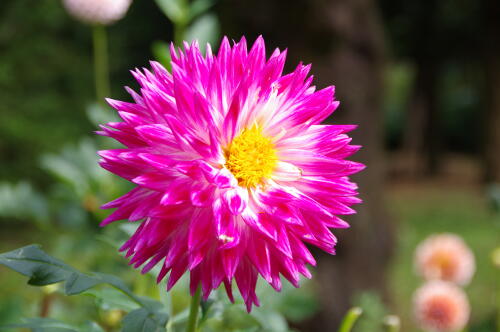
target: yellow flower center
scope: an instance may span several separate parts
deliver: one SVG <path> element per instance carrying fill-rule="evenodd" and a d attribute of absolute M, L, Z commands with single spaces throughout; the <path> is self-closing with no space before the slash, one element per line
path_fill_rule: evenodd
<path fill-rule="evenodd" d="M 255 125 L 252 128 L 243 130 L 239 135 L 235 137 L 226 150 L 226 161 L 225 165 L 231 172 L 238 181 L 239 185 L 249 188 L 254 187 L 258 184 L 262 183 L 264 179 L 271 177 L 277 162 L 277 158 L 276 151 L 271 139 L 262 134 L 262 129 Z"/>

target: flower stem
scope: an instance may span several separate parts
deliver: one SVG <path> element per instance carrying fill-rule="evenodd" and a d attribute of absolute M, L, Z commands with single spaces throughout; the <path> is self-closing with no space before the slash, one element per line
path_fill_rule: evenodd
<path fill-rule="evenodd" d="M 44 318 L 49 316 L 49 313 L 54 299 L 54 295 L 52 294 L 44 294 L 42 298 L 42 301 L 40 309 L 40 317 L 44 317 Z"/>
<path fill-rule="evenodd" d="M 188 323 L 186 328 L 186 332 L 195 332 L 197 323 L 198 313 L 200 305 L 201 295 L 201 286 L 198 286 L 198 287 L 194 295 L 191 299 L 189 316 L 188 319 Z"/>
<path fill-rule="evenodd" d="M 174 44 L 178 46 L 178 47 L 182 47 L 182 43 L 185 38 L 185 36 L 186 24 L 183 22 L 179 22 L 175 25 L 174 32 Z"/>
<path fill-rule="evenodd" d="M 349 310 L 345 316 L 342 321 L 339 329 L 338 332 L 350 332 L 355 323 L 362 313 L 362 309 L 358 307 L 354 307 Z"/>
<path fill-rule="evenodd" d="M 107 37 L 105 27 L 101 25 L 95 25 L 93 28 L 93 37 L 94 59 L 94 66 L 95 84 L 97 101 L 101 106 L 105 106 L 105 102 L 104 99 L 109 96 L 110 87 L 109 82 L 108 54 L 107 45 Z"/>

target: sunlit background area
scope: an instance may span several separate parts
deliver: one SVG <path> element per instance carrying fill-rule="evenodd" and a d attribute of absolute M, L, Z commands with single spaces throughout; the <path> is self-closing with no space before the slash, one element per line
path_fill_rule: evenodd
<path fill-rule="evenodd" d="M 388 329 L 387 320 L 397 316 L 403 332 L 427 331 L 415 315 L 415 292 L 428 281 L 416 258 L 416 247 L 431 236 L 444 233 L 456 234 L 473 256 L 469 280 L 457 284 L 471 306 L 466 332 L 500 332 L 500 2 L 496 0 L 286 0 L 134 0 L 121 17 L 102 24 L 77 17 L 62 0 L 1 0 L 0 13 L 0 252 L 7 252 L 37 242 L 45 252 L 81 271 L 95 271 L 120 276 L 134 293 L 164 303 L 172 320 L 166 331 L 174 331 L 186 321 L 189 298 L 185 278 L 167 294 L 164 282 L 156 285 L 156 272 L 141 274 L 132 268 L 118 249 L 136 227 L 133 223 L 116 223 L 102 229 L 99 224 L 110 212 L 99 207 L 132 189 L 131 184 L 99 168 L 97 150 L 119 147 L 114 141 L 94 134 L 100 124 L 116 120 L 118 115 L 103 101 L 104 97 L 132 101 L 124 86 L 139 89 L 130 70 L 149 66 L 152 59 L 170 68 L 169 43 L 198 40 L 202 50 L 208 41 L 216 51 L 223 35 L 236 42 L 244 35 L 251 45 L 260 34 L 265 38 L 268 57 L 275 48 L 288 49 L 285 73 L 293 70 L 298 62 L 311 63 L 316 87 L 335 85 L 340 107 L 326 121 L 331 124 L 357 124 L 352 143 L 364 146 L 353 158 L 368 167 L 355 177 L 363 203 L 354 207 L 359 213 L 346 217 L 352 227 L 333 231 L 339 240 L 335 257 L 313 249 L 318 264 L 311 280 L 304 279 L 297 289 L 287 283 L 279 294 L 260 279 L 257 288 L 262 304 L 248 316 L 239 294 L 234 305 L 216 306 L 227 301 L 223 291 L 215 294 L 214 305 L 204 308 L 205 331 L 336 331 L 349 308 L 361 307 L 362 313 L 351 331 L 358 332 L 398 331 Z M 77 331 L 121 331 L 123 318 L 138 305 L 114 288 L 96 287 L 74 296 L 66 296 L 60 283 L 42 287 L 28 286 L 26 278 L 0 264 L 0 325 L 17 324 L 36 317 L 51 318 L 78 327 Z M 445 255 L 435 259 L 443 266 L 452 260 Z"/>

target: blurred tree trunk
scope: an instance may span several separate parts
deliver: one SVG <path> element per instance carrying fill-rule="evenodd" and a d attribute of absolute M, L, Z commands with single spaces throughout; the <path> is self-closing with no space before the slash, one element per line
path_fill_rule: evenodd
<path fill-rule="evenodd" d="M 335 331 L 341 318 L 352 304 L 353 296 L 365 290 L 375 290 L 386 296 L 386 269 L 390 260 L 393 246 L 393 234 L 389 216 L 385 208 L 384 195 L 386 162 L 383 143 L 383 74 L 386 57 L 386 47 L 381 19 L 374 0 L 337 0 L 322 2 L 324 6 L 317 6 L 317 16 L 324 15 L 333 38 L 334 44 L 327 55 L 315 61 L 320 67 L 321 78 L 324 82 L 333 81 L 341 104 L 340 108 L 330 121 L 337 123 L 352 123 L 360 125 L 353 133 L 354 144 L 360 144 L 364 147 L 355 158 L 365 163 L 368 167 L 353 179 L 358 182 L 364 203 L 357 207 L 358 214 L 350 218 L 352 228 L 337 233 L 339 237 L 338 256 L 333 258 L 322 254 L 318 267 L 318 278 L 320 285 L 320 297 L 322 304 L 322 311 L 319 316 L 309 322 L 302 331 Z"/>
<path fill-rule="evenodd" d="M 484 66 L 486 78 L 486 112 L 484 148 L 484 178 L 487 182 L 500 183 L 500 2 L 497 0 L 483 0 L 483 14 L 485 26 L 484 51 Z"/>
<path fill-rule="evenodd" d="M 349 230 L 335 231 L 339 239 L 337 256 L 333 257 L 319 252 L 314 253 L 320 259 L 315 278 L 318 285 L 318 297 L 321 302 L 321 311 L 316 317 L 298 326 L 301 331 L 335 331 L 341 318 L 352 304 L 353 295 L 364 290 L 375 290 L 385 294 L 386 284 L 386 270 L 393 247 L 393 233 L 384 203 L 385 159 L 383 148 L 382 96 L 385 47 L 382 24 L 374 0 L 298 0 L 293 2 L 282 0 L 271 1 L 263 0 L 232 1 L 226 0 L 221 3 L 221 15 L 223 31 L 235 31 L 234 38 L 238 39 L 243 34 L 251 38 L 263 34 L 269 46 L 289 47 L 289 65 L 295 66 L 297 61 L 312 62 L 318 85 L 336 84 L 337 99 L 341 101 L 341 107 L 329 121 L 337 123 L 351 123 L 360 125 L 353 133 L 354 143 L 363 145 L 363 149 L 353 158 L 365 163 L 368 167 L 353 179 L 358 182 L 364 203 L 356 207 L 358 213 L 349 219 L 352 226 Z"/>
<path fill-rule="evenodd" d="M 437 68 L 432 57 L 424 56 L 416 58 L 416 65 L 417 71 L 413 91 L 407 113 L 406 122 L 403 140 L 403 151 L 407 160 L 408 174 L 414 178 L 423 175 L 434 175 L 438 172 L 439 160 L 438 156 L 440 148 L 439 143 L 440 141 L 438 123 L 439 123 L 436 94 Z"/>
<path fill-rule="evenodd" d="M 423 0 L 424 4 L 417 6 L 418 10 L 413 23 L 413 29 L 409 37 L 415 41 L 413 51 L 416 70 L 416 75 L 411 98 L 407 111 L 406 122 L 403 140 L 403 151 L 407 160 L 409 176 L 416 177 L 422 175 L 435 175 L 439 167 L 439 153 L 440 149 L 439 120 L 437 105 L 436 90 L 439 64 L 436 37 L 436 28 L 437 24 L 436 13 L 436 0 Z"/>

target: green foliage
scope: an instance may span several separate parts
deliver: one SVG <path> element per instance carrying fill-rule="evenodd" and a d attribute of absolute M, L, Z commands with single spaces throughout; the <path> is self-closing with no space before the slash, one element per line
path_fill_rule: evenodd
<path fill-rule="evenodd" d="M 168 318 L 166 313 L 162 312 L 163 306 L 161 303 L 147 298 L 142 298 L 134 294 L 125 284 L 122 280 L 115 276 L 101 273 L 83 273 L 57 259 L 52 257 L 41 250 L 39 246 L 35 245 L 30 245 L 4 254 L 0 254 L 0 264 L 4 265 L 28 277 L 29 279 L 28 284 L 35 286 L 42 286 L 65 281 L 65 286 L 64 291 L 66 295 L 74 295 L 79 294 L 91 288 L 102 284 L 113 287 L 126 295 L 141 307 L 130 312 L 124 319 L 123 323 L 124 327 L 123 331 L 162 331 Z M 40 323 L 40 321 L 32 320 L 28 324 Z M 43 320 L 42 323 L 54 323 L 51 321 Z M 143 329 L 135 329 L 141 327 Z"/>
<path fill-rule="evenodd" d="M 91 71 L 82 69 L 91 65 L 90 59 L 86 54 L 88 40 L 71 22 L 64 12 L 59 1 L 46 1 L 17 0 L 2 2 L 0 26 L 0 47 L 2 51 L 0 65 L 0 98 L 2 102 L 0 106 L 0 155 L 5 158 L 0 164 L 0 173 L 4 179 L 13 179 L 30 175 L 43 183 L 43 178 L 37 168 L 33 166 L 40 151 L 55 151 L 61 142 L 73 141 L 91 129 L 85 118 L 81 105 L 91 96 Z"/>
<path fill-rule="evenodd" d="M 32 245 L 9 252 L 0 255 L 0 263 L 30 278 L 28 284 L 37 286 L 41 286 L 59 282 L 68 279 L 76 270 L 41 251 L 39 247 L 35 245 Z"/>
<path fill-rule="evenodd" d="M 354 299 L 354 303 L 360 307 L 363 311 L 363 315 L 353 330 L 355 332 L 383 332 L 383 317 L 387 315 L 387 310 L 381 299 L 376 292 L 365 292 L 360 294 Z"/>
<path fill-rule="evenodd" d="M 397 63 L 387 68 L 384 73 L 384 122 L 386 141 L 391 148 L 398 147 L 401 143 L 405 127 L 406 115 L 406 110 L 408 109 L 415 78 L 415 69 L 410 63 Z"/>
<path fill-rule="evenodd" d="M 188 16 L 188 8 L 184 4 L 185 1 L 179 0 L 156 0 L 156 2 L 162 11 L 172 22 L 177 23 L 185 22 Z"/>
<path fill-rule="evenodd" d="M 73 326 L 60 321 L 55 319 L 47 318 L 27 318 L 24 323 L 16 324 L 11 324 L 0 327 L 0 329 L 21 328 L 29 329 L 34 332 L 105 332 L 99 325 L 94 322 L 87 322 L 80 326 Z"/>
<path fill-rule="evenodd" d="M 115 198 L 128 189 L 128 184 L 102 169 L 99 165 L 97 152 L 102 144 L 96 136 L 91 138 L 82 138 L 79 142 L 68 144 L 58 153 L 45 153 L 40 158 L 40 167 L 45 173 L 45 177 L 53 180 L 45 195 L 38 191 L 28 181 L 23 181 L 16 184 L 0 183 L 0 217 L 9 220 L 28 222 L 33 222 L 39 229 L 47 231 L 51 228 L 61 226 L 67 229 L 73 229 L 77 227 L 87 227 L 92 224 L 97 225 L 108 213 L 98 208 L 101 204 Z M 87 116 L 92 123 L 104 123 L 116 121 L 116 115 L 96 105 L 91 105 L 87 110 Z"/>
<path fill-rule="evenodd" d="M 194 0 L 191 4 L 185 0 L 156 0 L 156 2 L 162 11 L 173 23 L 177 25 L 182 24 L 186 24 L 194 20 L 198 16 L 210 9 L 214 5 L 215 1 L 211 0 Z"/>
<path fill-rule="evenodd" d="M 214 5 L 215 0 L 196 0 L 192 2 L 185 0 L 156 0 L 156 2 L 164 14 L 170 19 L 174 26 L 174 41 L 177 46 L 182 47 L 182 41 L 190 42 L 194 40 L 199 41 L 200 49 L 204 53 L 207 42 L 213 46 L 218 40 L 220 33 L 219 20 L 215 14 L 206 12 Z M 156 59 L 170 70 L 170 56 L 168 44 L 162 41 L 157 41 L 152 44 L 152 51 Z"/>
<path fill-rule="evenodd" d="M 197 39 L 200 45 L 200 50 L 204 53 L 207 42 L 212 45 L 216 43 L 220 33 L 219 30 L 220 30 L 218 21 L 217 17 L 213 14 L 207 13 L 209 14 L 205 14 L 195 21 L 193 23 L 187 30 L 185 36 L 185 40 L 189 42 Z"/>
<path fill-rule="evenodd" d="M 16 184 L 4 183 L 0 183 L 0 217 L 7 218 L 14 218 L 17 220 L 21 220 L 25 219 L 32 220 L 39 228 L 45 228 L 49 221 L 49 212 L 48 203 L 45 197 L 33 189 L 32 185 L 28 182 L 23 181 Z"/>
<path fill-rule="evenodd" d="M 152 52 L 156 60 L 161 63 L 164 67 L 170 70 L 171 68 L 171 63 L 170 65 L 171 58 L 169 49 L 169 45 L 165 42 L 161 41 L 155 41 L 152 45 Z"/>
<path fill-rule="evenodd" d="M 136 309 L 140 306 L 129 297 L 122 292 L 114 288 L 94 288 L 86 291 L 82 294 L 94 297 L 98 306 L 104 310 L 110 310 L 114 309 L 123 310 L 128 312 Z"/>
<path fill-rule="evenodd" d="M 79 332 L 76 328 L 72 326 L 57 320 L 48 318 L 28 318 L 30 319 L 25 319 L 25 323 L 15 324 L 4 326 L 4 328 L 25 328 L 29 329 L 34 332 Z"/>
<path fill-rule="evenodd" d="M 165 331 L 164 324 L 165 326 L 168 317 L 165 313 L 160 316 L 153 314 L 145 308 L 140 308 L 130 312 L 123 320 L 123 327 L 122 332 L 158 332 Z"/>

